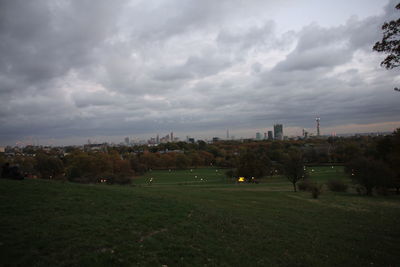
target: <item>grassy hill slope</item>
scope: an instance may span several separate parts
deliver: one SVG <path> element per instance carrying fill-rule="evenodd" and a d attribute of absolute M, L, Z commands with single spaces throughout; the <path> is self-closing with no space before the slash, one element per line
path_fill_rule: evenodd
<path fill-rule="evenodd" d="M 311 199 L 309 193 L 300 192 L 295 193 L 285 189 L 286 181 L 276 178 L 270 183 L 241 185 L 216 183 L 178 185 L 127 186 L 85 185 L 39 180 L 26 180 L 22 181 L 0 180 L 0 256 L 2 265 L 45 266 L 108 266 L 112 265 L 125 266 L 216 266 L 370 266 L 396 266 L 399 260 L 398 249 L 400 238 L 400 198 L 396 196 L 384 197 L 363 197 L 350 193 L 335 194 L 326 192 L 317 200 Z M 322 180 L 329 179 L 322 175 Z"/>

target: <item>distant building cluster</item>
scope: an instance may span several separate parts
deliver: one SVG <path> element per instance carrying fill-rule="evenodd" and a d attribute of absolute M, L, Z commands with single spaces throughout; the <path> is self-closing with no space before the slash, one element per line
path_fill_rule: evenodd
<path fill-rule="evenodd" d="M 137 139 L 126 137 L 124 138 L 124 142 L 121 142 L 120 145 L 128 145 L 126 146 L 135 145 L 156 145 L 164 143 L 174 142 L 178 142 L 179 140 L 179 138 L 178 137 L 174 137 L 174 133 L 172 132 L 162 137 L 161 138 L 159 134 L 156 135 L 156 137 L 151 137 L 150 139 L 146 140 Z"/>
<path fill-rule="evenodd" d="M 271 130 L 269 130 L 262 135 L 260 132 L 257 132 L 255 136 L 255 140 L 284 140 L 285 138 L 283 134 L 283 125 L 281 124 L 275 124 L 273 127 L 273 131 Z"/>
<path fill-rule="evenodd" d="M 279 123 L 274 124 L 272 129 L 269 129 L 264 132 L 256 132 L 252 138 L 245 138 L 241 137 L 237 139 L 232 135 L 230 133 L 228 128 L 226 131 L 226 138 L 215 136 L 209 139 L 199 140 L 189 136 L 186 136 L 186 140 L 181 140 L 177 137 L 176 137 L 172 131 L 164 136 L 157 135 L 148 139 L 141 139 L 128 137 L 124 137 L 120 143 L 101 143 L 88 139 L 87 144 L 83 145 L 82 147 L 84 151 L 107 151 L 107 146 L 135 146 L 139 145 L 152 146 L 156 146 L 160 144 L 172 143 L 181 141 L 193 144 L 197 142 L 213 143 L 228 140 L 237 140 L 241 141 L 246 140 L 252 140 L 261 141 L 266 140 L 271 141 L 276 140 L 280 141 L 285 140 L 293 140 L 313 138 L 328 138 L 329 136 L 338 137 L 363 136 L 377 136 L 390 134 L 390 132 L 359 133 L 357 134 L 336 134 L 336 131 L 330 135 L 322 135 L 320 128 L 320 118 L 316 116 L 315 120 L 316 124 L 315 131 L 309 132 L 304 129 L 303 128 L 301 136 L 293 136 L 289 137 L 284 135 L 283 124 Z M 17 140 L 16 147 L 24 147 L 26 146 L 41 147 L 37 141 L 37 145 L 20 141 Z M 7 154 L 6 147 L 0 147 L 0 154 Z M 49 144 L 43 148 L 45 150 L 55 146 Z"/>

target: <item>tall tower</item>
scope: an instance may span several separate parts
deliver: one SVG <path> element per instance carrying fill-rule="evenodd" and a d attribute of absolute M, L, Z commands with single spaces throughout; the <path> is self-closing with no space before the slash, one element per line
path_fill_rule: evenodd
<path fill-rule="evenodd" d="M 318 116 L 316 119 L 317 133 L 318 138 L 320 135 L 320 119 Z"/>
<path fill-rule="evenodd" d="M 229 129 L 227 129 L 226 135 L 226 139 L 229 140 Z"/>

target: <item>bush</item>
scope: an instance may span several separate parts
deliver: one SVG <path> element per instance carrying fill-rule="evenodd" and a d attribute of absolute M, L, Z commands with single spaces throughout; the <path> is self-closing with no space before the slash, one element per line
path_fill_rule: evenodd
<path fill-rule="evenodd" d="M 336 180 L 331 180 L 327 182 L 327 185 L 330 191 L 337 192 L 346 192 L 348 188 L 348 185 L 343 182 L 343 181 L 334 179 Z"/>
<path fill-rule="evenodd" d="M 231 169 L 225 172 L 225 176 L 229 179 L 233 178 L 235 175 L 235 173 L 233 169 Z"/>
<path fill-rule="evenodd" d="M 379 195 L 385 196 L 389 195 L 389 189 L 386 187 L 377 187 L 376 189 L 376 193 Z"/>
<path fill-rule="evenodd" d="M 322 185 L 317 184 L 315 183 L 314 185 L 314 183 L 309 186 L 309 191 L 310 189 L 313 198 L 316 199 L 317 199 L 322 192 Z"/>
<path fill-rule="evenodd" d="M 301 181 L 297 184 L 298 190 L 303 191 L 309 191 L 310 185 L 311 187 L 311 182 L 309 180 L 305 179 Z"/>
<path fill-rule="evenodd" d="M 365 188 L 359 185 L 355 185 L 354 188 L 354 189 L 359 195 L 363 195 L 367 193 L 366 192 Z"/>
<path fill-rule="evenodd" d="M 373 192 L 373 189 L 382 188 L 386 188 L 390 187 L 390 182 L 392 179 L 392 174 L 390 170 L 387 165 L 383 162 L 368 158 L 361 157 L 355 159 L 347 164 L 346 169 L 354 183 L 364 188 L 365 194 L 371 196 Z M 361 189 L 357 192 L 361 193 Z"/>

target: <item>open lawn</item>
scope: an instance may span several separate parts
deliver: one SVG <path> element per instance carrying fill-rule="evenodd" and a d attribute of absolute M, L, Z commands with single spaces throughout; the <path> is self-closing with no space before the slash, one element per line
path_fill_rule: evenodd
<path fill-rule="evenodd" d="M 209 169 L 198 169 L 191 171 L 154 171 L 136 179 L 133 186 L 86 185 L 40 180 L 26 180 L 22 181 L 0 180 L 0 257 L 2 265 L 40 266 L 219 266 L 399 266 L 400 221 L 400 197 L 394 195 L 386 197 L 379 196 L 369 197 L 359 196 L 353 193 L 339 193 L 325 192 L 315 201 L 308 192 L 291 192 L 291 184 L 281 177 L 266 178 L 259 184 L 240 184 L 228 183 L 223 170 Z M 346 179 L 341 168 L 320 167 L 311 172 L 311 179 L 321 182 L 334 178 Z M 155 180 L 150 187 L 147 181 L 151 176 Z M 203 177 L 203 181 L 195 180 Z"/>

